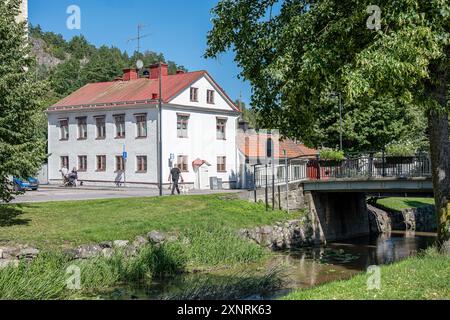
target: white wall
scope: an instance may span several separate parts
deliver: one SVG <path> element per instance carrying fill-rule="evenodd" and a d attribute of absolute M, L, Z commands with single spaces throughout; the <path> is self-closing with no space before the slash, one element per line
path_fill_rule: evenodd
<path fill-rule="evenodd" d="M 121 109 L 116 109 L 112 111 L 78 112 L 50 112 L 49 117 L 49 134 L 48 138 L 50 155 L 49 162 L 49 178 L 50 182 L 61 179 L 60 168 L 60 156 L 69 156 L 70 171 L 73 167 L 78 167 L 78 155 L 86 155 L 88 159 L 88 167 L 87 172 L 79 172 L 79 180 L 89 180 L 95 182 L 106 182 L 111 183 L 115 181 L 117 176 L 115 172 L 115 156 L 122 155 L 124 144 L 128 155 L 126 170 L 126 178 L 127 182 L 144 183 L 157 183 L 156 142 L 156 126 L 157 112 L 155 108 L 149 108 Z M 139 113 L 147 113 L 147 139 L 136 139 L 136 127 L 135 116 Z M 126 114 L 126 139 L 115 139 L 116 132 L 114 118 L 114 114 Z M 94 116 L 106 115 L 106 140 L 96 140 L 96 126 Z M 78 140 L 78 130 L 76 117 L 87 116 L 88 140 Z M 60 141 L 59 118 L 69 118 L 69 141 Z M 136 173 L 136 159 L 137 155 L 146 155 L 148 160 L 148 168 L 147 173 Z M 107 155 L 107 160 L 106 172 L 96 172 L 96 155 Z"/>
<path fill-rule="evenodd" d="M 219 110 L 229 111 L 233 110 L 227 101 L 226 97 L 220 94 L 220 93 L 211 81 L 209 80 L 207 76 L 203 76 L 198 80 L 190 86 L 193 87 L 198 88 L 198 102 L 190 102 L 190 88 L 188 88 L 175 97 L 169 102 L 172 104 L 176 104 L 180 105 Z M 207 104 L 207 90 L 215 90 L 215 99 L 214 104 Z"/>
<path fill-rule="evenodd" d="M 205 160 L 211 164 L 209 168 L 209 176 L 221 178 L 227 188 L 229 182 L 236 182 L 239 165 L 236 142 L 237 122 L 238 115 L 230 104 L 226 97 L 222 94 L 209 77 L 206 74 L 171 100 L 169 105 L 163 111 L 163 132 L 162 136 L 163 146 L 163 178 L 167 181 L 169 174 L 169 159 L 171 153 L 175 155 L 175 163 L 179 154 L 188 156 L 189 172 L 183 173 L 185 181 L 194 182 L 198 179 L 192 167 L 192 162 L 197 159 Z M 189 114 L 188 138 L 177 138 L 177 113 Z M 218 140 L 216 136 L 216 123 L 217 117 L 228 119 L 226 130 L 226 140 Z M 226 173 L 217 172 L 217 156 L 226 156 Z M 190 97 L 190 87 L 198 88 L 198 102 L 191 102 Z M 215 90 L 214 104 L 207 104 L 207 90 Z"/>
<path fill-rule="evenodd" d="M 226 115 L 209 112 L 200 112 L 188 111 L 181 108 L 177 109 L 173 106 L 167 106 L 163 112 L 163 131 L 162 135 L 163 145 L 163 179 L 167 180 L 170 170 L 169 164 L 170 154 L 174 154 L 176 163 L 178 155 L 183 155 L 188 156 L 189 172 L 183 173 L 183 176 L 186 182 L 195 182 L 197 178 L 192 166 L 192 162 L 198 158 L 206 161 L 210 163 L 209 172 L 209 176 L 221 178 L 225 184 L 225 182 L 235 181 L 238 168 L 236 142 L 236 135 L 237 116 L 233 115 Z M 188 129 L 188 138 L 178 138 L 177 131 L 177 113 L 190 114 Z M 228 118 L 226 130 L 226 140 L 217 140 L 216 135 L 216 117 Z M 226 165 L 227 173 L 217 172 L 217 156 L 226 156 L 227 163 Z"/>

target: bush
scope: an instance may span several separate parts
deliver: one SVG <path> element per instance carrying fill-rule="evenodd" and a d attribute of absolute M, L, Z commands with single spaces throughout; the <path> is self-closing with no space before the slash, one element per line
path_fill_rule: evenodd
<path fill-rule="evenodd" d="M 395 157 L 408 157 L 413 156 L 415 155 L 417 150 L 415 145 L 411 142 L 410 141 L 406 141 L 404 142 L 392 143 L 386 147 L 386 156 Z"/>
<path fill-rule="evenodd" d="M 345 156 L 343 151 L 330 149 L 329 148 L 325 148 L 321 150 L 320 151 L 320 159 L 326 161 L 341 161 L 345 160 Z"/>

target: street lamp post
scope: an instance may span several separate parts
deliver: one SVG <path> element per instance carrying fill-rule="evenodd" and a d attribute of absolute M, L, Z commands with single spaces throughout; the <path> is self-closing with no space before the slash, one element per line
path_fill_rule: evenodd
<path fill-rule="evenodd" d="M 158 153 L 157 151 L 158 157 L 157 163 L 158 169 L 158 180 L 159 196 L 163 196 L 162 181 L 162 66 L 160 61 L 159 64 L 159 97 L 158 110 L 157 133 Z"/>
<path fill-rule="evenodd" d="M 339 100 L 340 118 L 340 149 L 342 152 L 343 148 L 343 127 L 342 110 L 342 96 L 339 92 Z"/>

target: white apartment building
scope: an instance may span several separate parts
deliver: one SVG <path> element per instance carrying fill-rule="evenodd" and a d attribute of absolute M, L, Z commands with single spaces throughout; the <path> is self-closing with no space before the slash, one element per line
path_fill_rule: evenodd
<path fill-rule="evenodd" d="M 131 69 L 124 70 L 124 75 L 112 82 L 88 84 L 47 109 L 48 119 L 48 143 L 49 153 L 48 172 L 49 182 L 57 184 L 62 182 L 60 170 L 65 165 L 68 169 L 77 168 L 80 180 L 86 185 L 112 185 L 125 183 L 129 186 L 143 186 L 156 187 L 158 182 L 157 173 L 157 129 L 159 90 L 159 65 L 149 66 L 149 76 L 139 78 L 137 70 Z M 237 124 L 240 112 L 233 102 L 206 71 L 201 71 L 185 73 L 180 71 L 175 75 L 168 75 L 167 65 L 163 64 L 161 69 L 162 85 L 162 167 L 163 181 L 167 186 L 170 170 L 175 164 L 181 169 L 185 182 L 192 188 L 209 190 L 211 177 L 221 179 L 225 188 L 234 188 L 238 179 L 239 159 L 237 144 Z"/>

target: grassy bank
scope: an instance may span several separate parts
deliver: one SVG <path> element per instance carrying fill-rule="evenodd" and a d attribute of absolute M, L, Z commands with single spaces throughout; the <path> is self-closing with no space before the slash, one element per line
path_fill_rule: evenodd
<path fill-rule="evenodd" d="M 202 196 L 129 199 L 97 200 L 82 202 L 62 202 L 0 206 L 0 245 L 28 244 L 36 246 L 45 252 L 31 262 L 21 261 L 19 267 L 10 267 L 0 270 L 0 299 L 76 299 L 117 285 L 150 283 L 154 278 L 163 278 L 195 269 L 216 269 L 220 267 L 237 266 L 252 262 L 262 261 L 270 255 L 269 251 L 238 236 L 236 231 L 240 228 L 248 228 L 284 220 L 294 217 L 281 211 L 266 212 L 264 206 L 236 199 L 230 195 L 210 195 Z M 104 257 L 83 261 L 71 261 L 62 252 L 63 248 L 84 244 L 116 240 L 133 240 L 136 236 L 145 234 L 152 230 L 158 230 L 177 233 L 178 238 L 159 247 L 147 246 L 134 257 L 126 257 L 120 252 L 115 252 L 111 258 Z M 274 274 L 255 277 L 246 276 L 232 277 L 238 283 L 252 283 L 251 287 L 268 288 L 278 281 Z M 81 290 L 77 291 L 68 290 L 66 284 L 68 277 L 66 273 L 67 268 L 74 264 L 81 269 Z M 189 290 L 187 294 L 194 295 L 221 291 L 213 286 L 206 284 Z"/>
<path fill-rule="evenodd" d="M 434 205 L 434 198 L 411 198 L 391 197 L 389 198 L 385 198 L 377 200 L 377 205 L 391 211 L 400 211 L 411 208 L 417 208 L 430 205 Z"/>
<path fill-rule="evenodd" d="M 235 265 L 260 260 L 268 255 L 267 251 L 254 244 L 239 238 L 233 233 L 225 229 L 194 230 L 192 234 L 187 234 L 185 238 L 158 246 L 146 245 L 134 257 L 127 257 L 122 251 L 115 251 L 111 257 L 100 257 L 87 260 L 71 261 L 66 255 L 54 251 L 44 252 L 31 262 L 22 259 L 18 267 L 10 266 L 0 270 L 0 299 L 34 299 L 32 300 L 95 298 L 99 293 L 112 287 L 126 285 L 150 285 L 155 278 L 159 279 L 184 273 L 192 266 L 212 267 L 226 265 Z M 231 294 L 237 297 L 241 294 L 264 291 L 280 285 L 281 281 L 276 272 L 271 271 L 267 274 L 253 275 L 244 274 L 231 276 L 223 284 L 194 282 L 187 286 L 185 291 L 178 293 L 184 297 L 188 295 L 194 298 L 209 297 L 216 295 Z M 67 287 L 68 281 L 75 267 L 80 269 L 80 290 L 72 290 Z M 233 280 L 237 287 L 231 290 L 229 281 Z M 223 288 L 228 288 L 224 293 Z"/>
<path fill-rule="evenodd" d="M 367 282 L 370 275 L 366 274 L 361 274 L 348 280 L 334 282 L 311 289 L 295 291 L 284 298 L 290 300 L 351 300 L 355 299 L 360 300 L 366 300 L 381 299 L 394 300 L 398 299 L 405 300 L 411 300 L 450 299 L 450 256 L 442 255 L 438 254 L 435 249 L 429 249 L 424 253 L 417 257 L 410 258 L 398 263 L 381 267 L 381 290 L 367 290 Z"/>
<path fill-rule="evenodd" d="M 268 224 L 292 218 L 282 211 L 266 212 L 263 205 L 236 199 L 231 195 L 208 195 L 204 196 L 120 199 L 97 200 L 78 202 L 58 202 L 0 206 L 0 243 L 26 243 L 40 247 L 73 246 L 82 244 L 116 240 L 131 240 L 152 230 L 171 231 L 183 231 L 195 228 L 206 228 L 212 224 L 236 230 L 242 228 Z"/>

